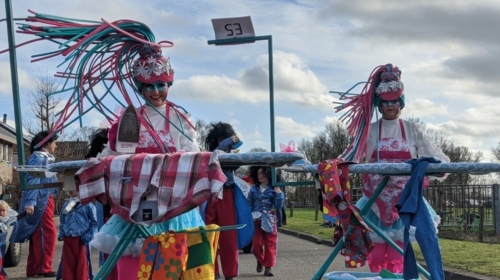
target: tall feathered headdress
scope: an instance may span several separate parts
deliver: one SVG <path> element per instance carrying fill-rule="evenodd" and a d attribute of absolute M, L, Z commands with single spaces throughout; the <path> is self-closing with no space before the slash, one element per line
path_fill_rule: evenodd
<path fill-rule="evenodd" d="M 395 67 L 391 64 L 377 66 L 371 73 L 367 81 L 358 83 L 345 92 L 340 93 L 340 100 L 346 102 L 335 108 L 336 112 L 348 110 L 339 120 L 346 122 L 348 133 L 352 138 L 350 143 L 344 152 L 340 157 L 346 161 L 360 162 L 366 156 L 371 119 L 373 115 L 374 109 L 380 105 L 381 100 L 399 100 L 403 109 L 404 105 L 404 86 L 400 79 L 401 73 L 398 67 Z M 360 84 L 365 84 L 360 94 L 353 94 L 349 92 Z"/>
<path fill-rule="evenodd" d="M 150 28 L 143 23 L 131 20 L 119 20 L 110 22 L 102 18 L 102 22 L 66 18 L 37 13 L 28 10 L 35 15 L 22 19 L 28 23 L 19 24 L 18 33 L 32 35 L 38 38 L 19 44 L 16 47 L 43 40 L 57 44 L 57 50 L 32 56 L 32 62 L 39 61 L 55 57 L 61 57 L 65 59 L 57 66 L 66 65 L 66 70 L 57 72 L 54 76 L 65 79 L 62 89 L 46 94 L 49 95 L 67 93 L 71 94 L 62 111 L 58 114 L 58 118 L 48 139 L 55 133 L 61 130 L 77 120 L 82 124 L 81 117 L 91 110 L 96 110 L 106 117 L 109 122 L 115 121 L 118 116 L 101 102 L 105 97 L 110 96 L 124 108 L 133 103 L 129 93 L 130 87 L 138 99 L 139 87 L 141 83 L 151 83 L 162 81 L 171 85 L 174 75 L 169 59 L 162 55 L 161 49 L 174 46 L 171 41 L 161 41 L 155 44 L 155 38 Z M 122 103 L 113 93 L 118 90 L 127 104 Z M 90 108 L 84 108 L 84 99 L 89 102 Z M 182 128 L 173 126 L 185 135 Z M 151 128 L 149 133 L 156 134 Z"/>

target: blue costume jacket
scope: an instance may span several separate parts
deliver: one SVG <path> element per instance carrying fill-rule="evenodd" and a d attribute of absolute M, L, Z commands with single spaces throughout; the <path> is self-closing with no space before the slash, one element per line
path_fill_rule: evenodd
<path fill-rule="evenodd" d="M 276 193 L 271 185 L 267 186 L 263 192 L 259 185 L 253 185 L 248 195 L 247 200 L 250 206 L 254 220 L 259 219 L 262 221 L 261 226 L 263 230 L 269 233 L 274 233 L 274 227 L 276 226 L 277 218 L 276 212 L 283 207 L 284 199 L 284 193 Z"/>
<path fill-rule="evenodd" d="M 81 240 L 84 244 L 88 244 L 92 239 L 94 234 L 97 230 L 97 224 L 96 207 L 91 203 L 84 205 L 82 205 L 79 201 L 67 214 L 65 209 L 68 204 L 70 200 L 67 200 L 63 205 L 60 217 L 60 225 L 59 234 L 58 238 L 65 237 L 76 237 L 80 236 Z"/>
<path fill-rule="evenodd" d="M 414 252 L 409 236 L 409 229 L 411 225 L 417 228 L 415 236 L 428 266 L 430 275 L 433 280 L 445 280 L 441 256 L 441 252 L 435 227 L 423 198 L 423 183 L 426 168 L 429 163 L 437 163 L 441 162 L 431 158 L 424 157 L 419 159 L 414 159 L 405 162 L 412 164 L 412 174 L 403 191 L 395 207 L 399 210 L 399 215 L 405 226 L 404 233 L 404 269 L 403 273 L 404 279 L 416 279 L 419 277 Z"/>
<path fill-rule="evenodd" d="M 17 243 L 22 242 L 27 242 L 34 231 L 39 224 L 42 216 L 46 208 L 48 200 L 50 195 L 56 195 L 58 191 L 58 188 L 46 188 L 44 189 L 27 190 L 22 192 L 22 197 L 20 205 L 19 213 L 25 212 L 24 211 L 25 206 L 34 206 L 34 211 L 33 215 L 28 215 L 17 223 L 11 238 L 11 242 Z M 42 151 L 35 151 L 30 157 L 26 165 L 41 166 L 45 166 L 54 161 L 54 157 L 49 153 Z M 55 175 L 49 178 L 36 178 L 27 173 L 26 179 L 28 185 L 51 183 L 57 182 L 57 178 Z"/>

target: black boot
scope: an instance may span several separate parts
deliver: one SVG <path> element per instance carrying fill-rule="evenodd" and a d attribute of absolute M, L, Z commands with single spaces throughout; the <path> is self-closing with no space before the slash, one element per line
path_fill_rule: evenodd
<path fill-rule="evenodd" d="M 274 276 L 272 272 L 270 267 L 266 267 L 264 271 L 264 275 L 267 276 L 271 277 Z"/>
<path fill-rule="evenodd" d="M 257 265 L 256 270 L 259 274 L 260 273 L 263 271 L 263 267 L 262 264 L 260 264 L 257 260 Z"/>

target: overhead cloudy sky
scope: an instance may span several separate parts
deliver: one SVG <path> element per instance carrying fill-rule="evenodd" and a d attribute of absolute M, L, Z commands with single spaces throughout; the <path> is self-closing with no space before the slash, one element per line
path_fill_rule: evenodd
<path fill-rule="evenodd" d="M 40 0 L 36 1 L 13 0 L 14 18 L 28 17 L 28 8 L 38 12 L 66 17 L 99 20 L 133 19 L 149 25 L 158 40 L 171 40 L 176 46 L 163 52 L 169 56 L 176 71 L 175 82 L 169 93 L 169 99 L 185 107 L 196 118 L 208 121 L 227 121 L 233 124 L 245 144 L 242 150 L 260 147 L 270 150 L 270 134 L 267 45 L 264 41 L 244 45 L 222 46 L 207 45 L 207 41 L 215 38 L 211 19 L 245 16 L 251 16 L 256 35 L 273 35 L 276 142 L 276 151 L 280 144 L 312 137 L 324 128 L 326 123 L 341 116 L 335 113 L 333 101 L 338 98 L 328 90 L 345 91 L 356 83 L 367 79 L 372 69 L 381 64 L 392 63 L 401 68 L 407 102 L 402 116 L 420 117 L 428 126 L 446 131 L 453 143 L 485 152 L 484 162 L 492 160 L 489 150 L 500 141 L 500 112 L 498 108 L 500 81 L 500 38 L 497 33 L 500 22 L 500 2 L 484 0 L 472 1 L 464 0 L 400 1 L 396 0 L 294 1 L 277 0 L 233 1 L 139 1 L 131 0 L 105 1 L 99 0 L 73 1 Z M 54 45 L 38 43 L 17 49 L 21 91 L 29 91 L 30 79 L 43 72 L 54 73 L 62 58 L 30 63 L 30 55 L 54 50 Z M 14 114 L 12 104 L 8 55 L 3 53 L 0 57 L 0 91 L 1 113 L 6 113 L 12 124 Z M 0 49 L 7 48 L 6 23 L 0 22 Z M 105 119 L 94 113 L 85 118 L 86 124 L 98 126 Z M 20 43 L 33 38 L 17 34 L 15 42 Z M 0 5 L 0 18 L 5 16 L 4 6 Z"/>

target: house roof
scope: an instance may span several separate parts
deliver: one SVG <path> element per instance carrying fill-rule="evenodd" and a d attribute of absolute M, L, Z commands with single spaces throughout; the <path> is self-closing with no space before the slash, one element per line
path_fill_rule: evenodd
<path fill-rule="evenodd" d="M 14 144 L 17 144 L 16 134 L 16 130 L 7 124 L 3 122 L 0 121 L 0 139 L 7 141 Z M 25 145 L 29 145 L 30 141 L 30 140 L 23 136 L 24 142 Z"/>

